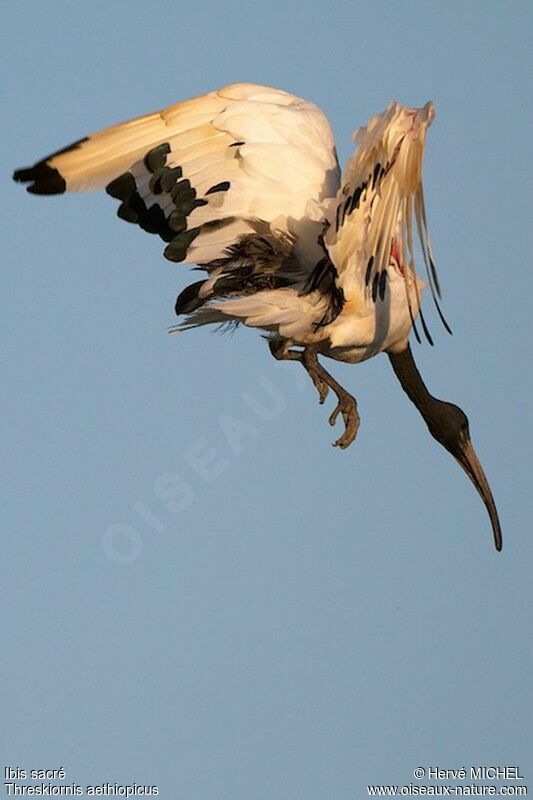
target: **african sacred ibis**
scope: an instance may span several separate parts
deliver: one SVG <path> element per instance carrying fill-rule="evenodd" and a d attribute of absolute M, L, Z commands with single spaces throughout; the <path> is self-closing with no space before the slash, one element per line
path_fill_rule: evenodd
<path fill-rule="evenodd" d="M 329 420 L 332 426 L 341 414 L 346 428 L 335 444 L 344 449 L 354 440 L 360 422 L 355 399 L 319 364 L 318 355 L 354 364 L 385 351 L 403 388 L 423 416 L 431 434 L 458 460 L 482 497 L 491 520 L 496 548 L 503 546 L 498 515 L 489 485 L 471 444 L 467 418 L 459 407 L 436 399 L 427 390 L 414 363 L 408 340 L 411 328 L 417 336 L 416 316 L 430 339 L 419 302 L 426 283 L 415 272 L 414 226 L 431 294 L 444 324 L 438 301 L 440 293 L 427 227 L 421 176 L 426 134 L 435 114 L 432 102 L 421 108 L 407 108 L 394 102 L 355 133 L 356 151 L 347 164 L 342 182 L 330 124 L 317 106 L 281 90 L 250 84 L 235 84 L 90 135 L 26 168 L 15 171 L 14 180 L 29 183 L 29 193 L 50 194 L 103 188 L 120 202 L 118 216 L 165 240 L 164 256 L 172 261 L 198 264 L 208 277 L 187 287 L 176 300 L 176 314 L 186 316 L 174 331 L 207 324 L 240 323 L 266 331 L 272 353 L 278 359 L 298 360 L 308 372 L 323 403 L 330 388 L 339 400 Z"/>

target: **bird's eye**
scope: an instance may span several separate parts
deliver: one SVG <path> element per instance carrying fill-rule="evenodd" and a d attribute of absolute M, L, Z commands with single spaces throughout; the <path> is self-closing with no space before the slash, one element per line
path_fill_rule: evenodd
<path fill-rule="evenodd" d="M 468 420 L 464 412 L 461 412 L 462 422 L 461 420 L 460 435 L 462 440 L 464 441 L 470 439 L 469 426 Z"/>

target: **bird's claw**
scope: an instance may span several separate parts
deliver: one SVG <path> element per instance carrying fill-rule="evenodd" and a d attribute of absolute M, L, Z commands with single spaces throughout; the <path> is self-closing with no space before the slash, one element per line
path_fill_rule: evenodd
<path fill-rule="evenodd" d="M 329 423 L 332 427 L 336 424 L 339 414 L 342 414 L 345 427 L 345 431 L 332 445 L 343 449 L 347 448 L 355 439 L 360 423 L 360 418 L 357 410 L 357 406 L 354 398 L 349 397 L 347 398 L 339 398 L 339 402 L 329 417 Z"/>
<path fill-rule="evenodd" d="M 319 403 L 322 405 L 328 397 L 329 391 L 329 387 L 321 378 L 316 375 L 312 375 L 312 379 L 316 389 L 317 389 L 319 396 Z"/>
<path fill-rule="evenodd" d="M 328 396 L 330 388 L 334 391 L 338 399 L 337 405 L 329 417 L 329 424 L 333 427 L 336 423 L 340 413 L 344 421 L 345 431 L 333 444 L 342 449 L 347 448 L 355 439 L 360 423 L 356 400 L 337 383 L 321 366 L 317 360 L 317 352 L 312 348 L 305 348 L 301 351 L 288 348 L 281 340 L 274 339 L 269 342 L 270 349 L 274 357 L 279 360 L 295 360 L 301 362 L 311 378 L 319 396 L 319 403 L 323 404 Z"/>

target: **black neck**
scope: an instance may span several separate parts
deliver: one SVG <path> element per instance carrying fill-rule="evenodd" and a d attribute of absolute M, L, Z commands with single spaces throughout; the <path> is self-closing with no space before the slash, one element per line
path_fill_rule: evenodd
<path fill-rule="evenodd" d="M 412 354 L 409 344 L 406 349 L 400 353 L 388 353 L 390 361 L 394 371 L 407 395 L 419 410 L 422 415 L 427 422 L 439 414 L 441 402 L 430 394 L 424 383 L 415 363 Z"/>

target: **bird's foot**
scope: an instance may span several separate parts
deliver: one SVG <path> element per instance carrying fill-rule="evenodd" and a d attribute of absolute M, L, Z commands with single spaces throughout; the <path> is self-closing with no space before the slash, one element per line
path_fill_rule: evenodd
<path fill-rule="evenodd" d="M 301 362 L 310 376 L 319 395 L 319 403 L 323 404 L 332 388 L 338 399 L 337 405 L 329 417 L 329 424 L 334 427 L 339 416 L 342 415 L 346 431 L 332 444 L 343 449 L 347 448 L 355 439 L 360 423 L 360 419 L 355 398 L 346 391 L 324 368 L 318 361 L 316 348 L 309 346 L 301 350 L 291 349 L 288 341 L 280 339 L 273 339 L 269 341 L 269 346 L 273 356 L 278 360 L 295 360 Z"/>
<path fill-rule="evenodd" d="M 355 398 L 347 393 L 343 393 L 342 395 L 338 395 L 338 401 L 337 405 L 329 417 L 329 424 L 334 427 L 340 414 L 342 414 L 345 427 L 345 431 L 332 445 L 342 449 L 346 448 L 355 440 L 360 423 L 360 417 L 357 410 L 357 404 Z"/>
<path fill-rule="evenodd" d="M 328 397 L 329 391 L 329 386 L 323 379 L 320 375 L 313 371 L 309 371 L 309 374 L 317 391 L 319 395 L 319 403 L 322 405 Z"/>
<path fill-rule="evenodd" d="M 334 427 L 339 416 L 342 415 L 345 427 L 345 431 L 333 444 L 343 449 L 349 446 L 355 439 L 360 423 L 360 419 L 355 398 L 346 391 L 324 368 L 318 361 L 316 350 L 311 347 L 306 347 L 302 354 L 302 361 L 319 393 L 320 403 L 324 402 L 331 388 L 336 395 L 339 402 L 329 417 L 329 424 Z"/>

